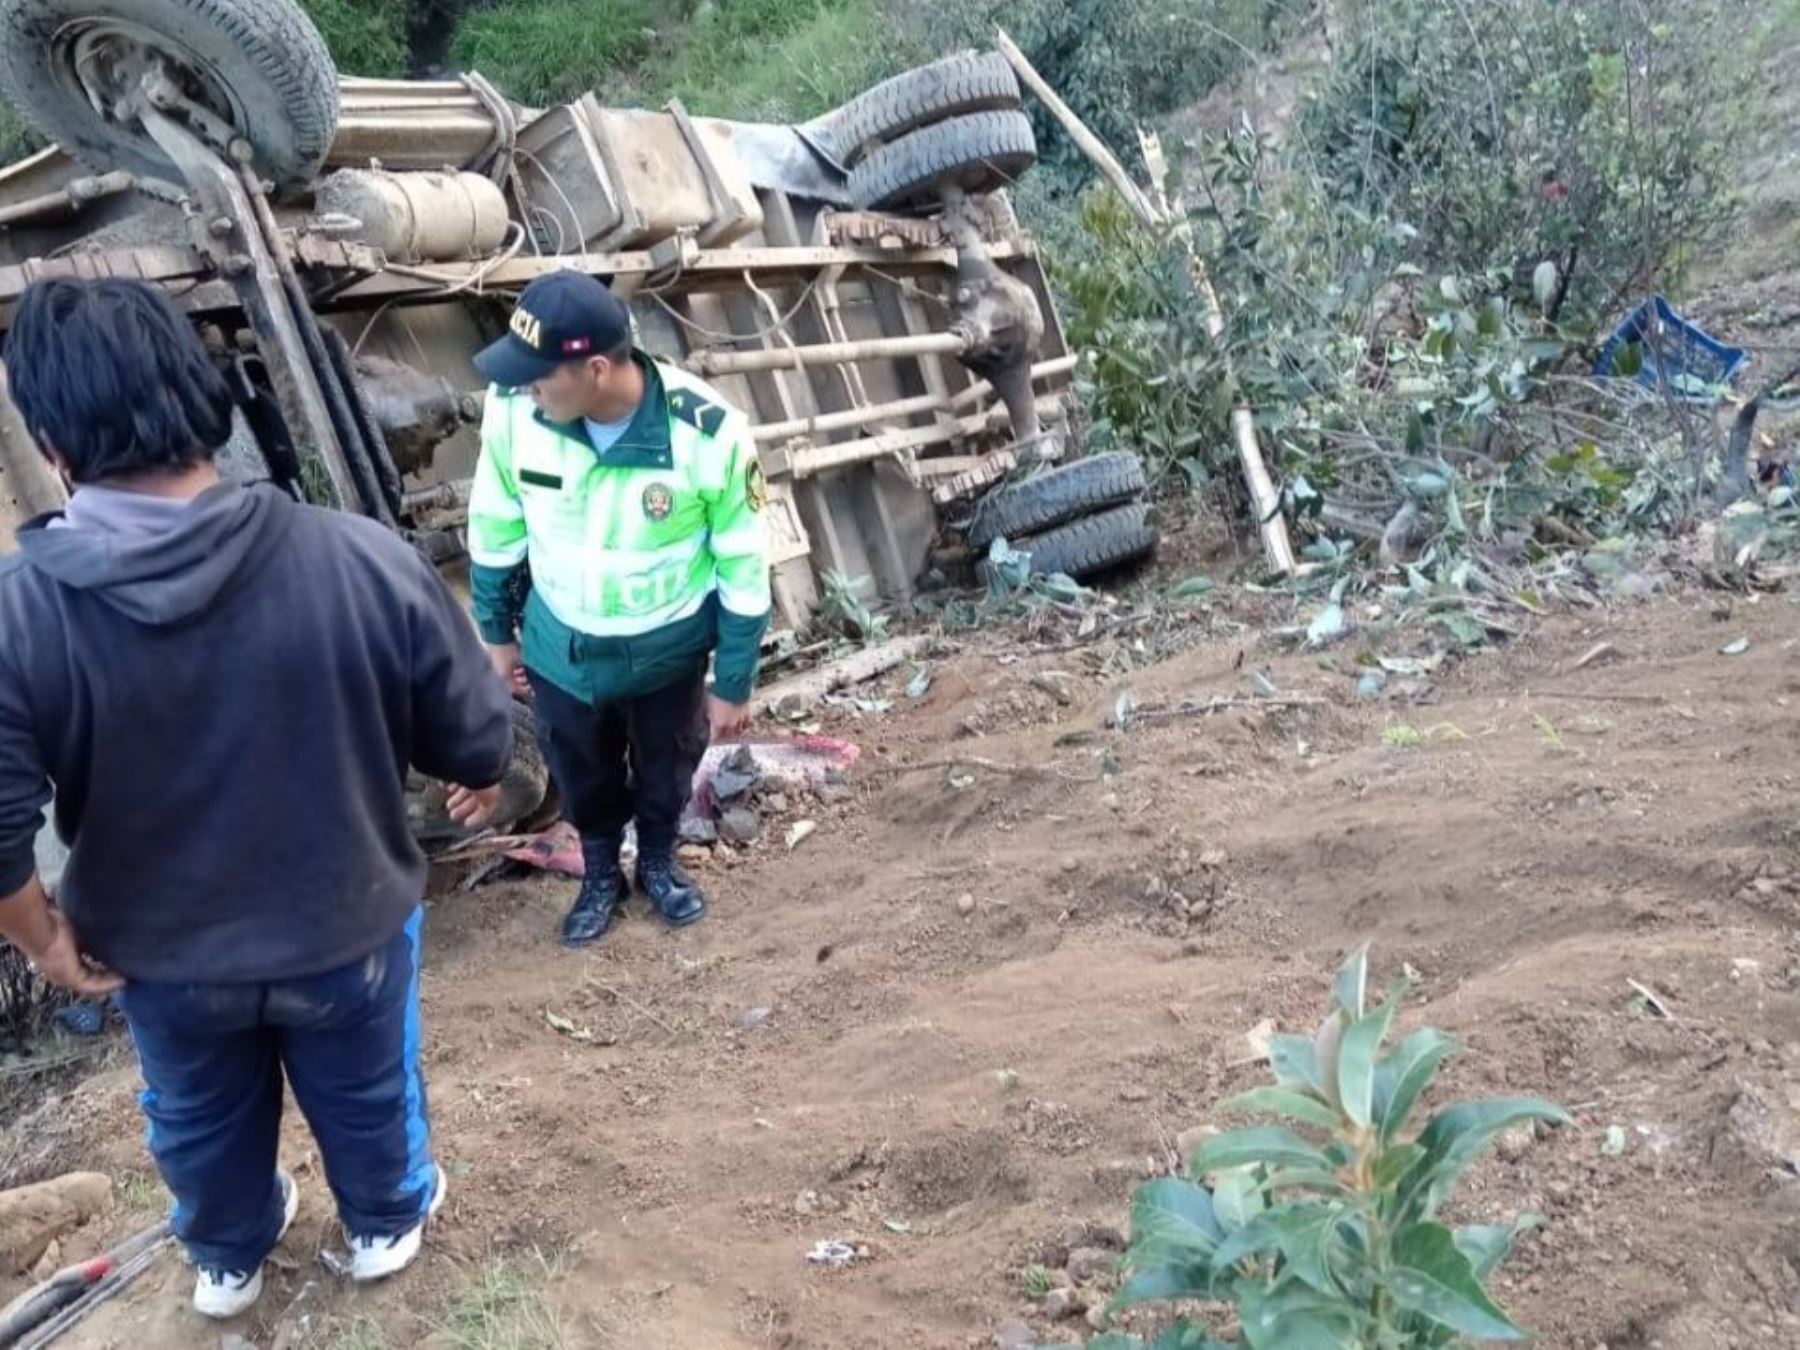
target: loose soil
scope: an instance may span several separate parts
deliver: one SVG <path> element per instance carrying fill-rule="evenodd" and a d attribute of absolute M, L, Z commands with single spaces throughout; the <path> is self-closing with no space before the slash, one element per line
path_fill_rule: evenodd
<path fill-rule="evenodd" d="M 1415 976 L 1403 1022 L 1443 1026 L 1464 1044 L 1441 1089 L 1458 1095 L 1543 1093 L 1575 1111 L 1575 1126 L 1511 1140 L 1473 1171 L 1458 1217 L 1545 1216 L 1496 1284 L 1499 1296 L 1549 1347 L 1684 1350 L 1800 1344 L 1800 879 L 1795 802 L 1800 696 L 1793 602 L 1690 593 L 1619 611 L 1552 618 L 1504 649 L 1357 700 L 1354 637 L 1321 660 L 1253 633 L 1253 596 L 1194 612 L 1198 645 L 1123 678 L 1094 675 L 1109 646 L 1048 653 L 992 633 L 941 663 L 925 700 L 827 729 L 861 740 L 866 757 L 839 800 L 789 803 L 819 828 L 790 855 L 779 842 L 698 865 L 716 901 L 707 923 L 672 935 L 638 911 L 597 952 L 565 953 L 552 938 L 568 885 L 544 879 L 441 892 L 432 909 L 424 986 L 432 1109 L 452 1196 L 418 1267 L 385 1289 L 350 1291 L 315 1259 L 338 1239 L 310 1141 L 292 1125 L 283 1156 L 299 1170 L 305 1206 L 244 1337 L 261 1347 L 373 1345 L 451 1347 L 443 1318 L 485 1261 L 535 1255 L 569 1347 L 964 1350 L 1020 1318 L 1044 1341 L 1076 1339 L 1024 1298 L 1023 1269 L 1064 1260 L 1072 1224 L 1122 1225 L 1133 1184 L 1167 1166 L 1172 1142 L 1223 1096 L 1260 1080 L 1244 1034 L 1259 1023 L 1310 1028 L 1345 949 L 1370 940 L 1379 977 Z M 120 1178 L 126 1201 L 63 1246 L 68 1260 L 136 1227 L 156 1212 L 123 1057 L 11 1132 L 13 1176 L 92 1166 Z M 171 1350 L 219 1343 L 184 1307 L 189 1278 L 173 1260 L 128 1300 L 99 1314 L 70 1346 Z M 1140 706 L 1248 692 L 1252 668 L 1319 705 L 1106 724 L 1124 688 Z M 864 1245 L 868 1255 L 839 1271 L 808 1265 L 806 1251 L 824 1238 Z"/>

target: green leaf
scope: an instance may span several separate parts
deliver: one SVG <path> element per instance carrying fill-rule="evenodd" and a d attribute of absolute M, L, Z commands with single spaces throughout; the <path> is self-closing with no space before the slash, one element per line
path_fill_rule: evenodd
<path fill-rule="evenodd" d="M 1340 1101 L 1345 1114 L 1358 1126 L 1366 1127 L 1374 1123 L 1373 1108 L 1374 1076 L 1377 1054 L 1391 1026 L 1398 1002 L 1398 995 L 1390 995 L 1378 1009 L 1360 1018 L 1346 1029 L 1341 1039 L 1339 1053 L 1338 1084 Z"/>
<path fill-rule="evenodd" d="M 1265 1191 L 1272 1194 L 1291 1189 L 1318 1192 L 1331 1196 L 1342 1196 L 1348 1194 L 1348 1189 L 1337 1173 L 1307 1168 L 1284 1168 L 1271 1171 L 1264 1183 Z"/>
<path fill-rule="evenodd" d="M 1470 1261 L 1477 1279 L 1486 1280 L 1508 1256 L 1516 1239 L 1521 1235 L 1543 1225 L 1543 1220 L 1535 1214 L 1522 1214 L 1510 1225 L 1467 1225 L 1454 1230 L 1453 1237 L 1457 1247 Z"/>
<path fill-rule="evenodd" d="M 1334 1002 L 1352 1019 L 1363 1016 L 1366 996 L 1368 945 L 1364 944 L 1346 959 L 1335 976 L 1332 990 Z"/>
<path fill-rule="evenodd" d="M 1247 1258 L 1278 1253 L 1280 1249 L 1279 1235 L 1276 1226 L 1274 1213 L 1264 1212 L 1240 1229 L 1219 1246 L 1212 1258 L 1211 1269 L 1216 1277 L 1222 1276 Z"/>
<path fill-rule="evenodd" d="M 1628 342 L 1620 346 L 1615 353 L 1612 362 L 1611 374 L 1619 378 L 1629 379 L 1636 378 L 1643 370 L 1643 349 L 1640 343 Z"/>
<path fill-rule="evenodd" d="M 1313 1096 L 1286 1087 L 1264 1086 L 1238 1094 L 1220 1103 L 1218 1109 L 1221 1113 L 1268 1114 L 1282 1116 L 1328 1130 L 1336 1130 L 1341 1122 L 1337 1114 Z"/>
<path fill-rule="evenodd" d="M 1330 1208 L 1310 1205 L 1285 1212 L 1275 1220 L 1275 1229 L 1283 1257 L 1296 1276 L 1312 1287 L 1328 1295 L 1342 1293 L 1330 1272 L 1330 1255 L 1334 1232 L 1340 1216 Z"/>
<path fill-rule="evenodd" d="M 1234 1233 L 1241 1230 L 1266 1208 L 1262 1187 L 1248 1170 L 1239 1170 L 1222 1175 L 1213 1187 L 1212 1196 L 1214 1211 L 1223 1227 L 1229 1232 Z"/>
<path fill-rule="evenodd" d="M 1139 1261 L 1209 1260 L 1226 1233 L 1215 1214 L 1209 1192 L 1202 1186 L 1177 1178 L 1161 1178 L 1141 1185 L 1133 1196 L 1131 1219 L 1133 1258 Z"/>
<path fill-rule="evenodd" d="M 1320 1091 L 1322 1086 L 1311 1038 L 1289 1034 L 1277 1034 L 1269 1039 L 1269 1060 L 1278 1083 L 1286 1087 Z"/>
<path fill-rule="evenodd" d="M 1395 1240 L 1386 1285 L 1396 1304 L 1464 1335 L 1483 1339 L 1522 1340 L 1525 1334 L 1508 1319 L 1482 1288 L 1468 1256 L 1459 1250 L 1450 1231 L 1439 1223 L 1423 1222 L 1408 1228 Z"/>
<path fill-rule="evenodd" d="M 1183 581 L 1173 588 L 1170 593 L 1172 597 L 1179 598 L 1202 596 L 1215 589 L 1216 583 L 1212 578 L 1202 575 L 1197 575 Z"/>
<path fill-rule="evenodd" d="M 1268 1166 L 1291 1166 L 1330 1170 L 1331 1164 L 1326 1154 L 1293 1131 L 1281 1126 L 1265 1125 L 1228 1131 L 1204 1141 L 1194 1153 L 1190 1163 L 1191 1172 L 1197 1176 L 1227 1172 L 1239 1167 L 1260 1164 Z"/>
<path fill-rule="evenodd" d="M 1407 454 L 1415 456 L 1423 456 L 1427 448 L 1427 438 L 1425 424 L 1419 413 L 1415 410 L 1409 413 L 1405 439 Z"/>
<path fill-rule="evenodd" d="M 1405 1124 L 1419 1098 L 1434 1076 L 1439 1065 L 1457 1047 L 1451 1038 L 1432 1028 L 1422 1028 L 1409 1034 L 1383 1058 L 1376 1070 L 1374 1090 L 1374 1113 L 1384 1141 L 1394 1138 Z"/>
<path fill-rule="evenodd" d="M 1252 1286 L 1244 1288 L 1239 1308 L 1244 1341 L 1251 1350 L 1342 1350 L 1357 1343 L 1367 1321 L 1341 1300 L 1322 1295 L 1297 1279 L 1289 1278 L 1270 1287 Z"/>
<path fill-rule="evenodd" d="M 1157 1302 L 1210 1297 L 1217 1287 L 1210 1263 L 1167 1262 L 1132 1270 L 1108 1306 L 1108 1310 L 1116 1310 L 1148 1302 Z"/>
<path fill-rule="evenodd" d="M 1401 1181 L 1397 1198 L 1397 1216 L 1403 1221 L 1429 1217 L 1481 1150 L 1499 1133 L 1527 1120 L 1544 1120 L 1560 1124 L 1570 1119 L 1562 1109 L 1542 1099 L 1528 1097 L 1461 1103 L 1446 1108 L 1433 1117 L 1415 1141 L 1425 1153 Z"/>
<path fill-rule="evenodd" d="M 1403 1143 L 1389 1146 L 1382 1151 L 1376 1163 L 1373 1175 L 1377 1191 L 1384 1191 L 1393 1187 L 1424 1155 L 1424 1150 L 1415 1144 Z"/>

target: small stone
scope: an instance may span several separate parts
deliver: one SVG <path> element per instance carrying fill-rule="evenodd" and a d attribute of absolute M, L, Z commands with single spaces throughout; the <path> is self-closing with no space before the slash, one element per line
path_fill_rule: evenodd
<path fill-rule="evenodd" d="M 226 1334 L 220 1339 L 219 1350 L 257 1350 L 256 1345 L 240 1336 L 235 1334 Z"/>
<path fill-rule="evenodd" d="M 1053 1320 L 1058 1320 L 1075 1316 L 1083 1310 L 1083 1305 L 1078 1294 L 1073 1289 L 1063 1288 L 1053 1288 L 1046 1295 L 1042 1304 L 1045 1315 Z"/>
<path fill-rule="evenodd" d="M 1102 1331 L 1106 1329 L 1109 1319 L 1105 1307 L 1100 1304 L 1089 1308 L 1085 1316 L 1085 1320 L 1090 1328 L 1096 1331 Z"/>
<path fill-rule="evenodd" d="M 718 836 L 729 843 L 743 845 L 754 843 L 761 835 L 761 821 L 754 811 L 741 807 L 732 807 L 723 812 L 718 823 Z"/>
<path fill-rule="evenodd" d="M 1084 1246 L 1072 1250 L 1065 1265 L 1066 1272 L 1076 1284 L 1085 1284 L 1113 1269 L 1115 1259 L 1112 1253 L 1097 1247 Z"/>
<path fill-rule="evenodd" d="M 1526 1125 L 1506 1130 L 1496 1140 L 1496 1151 L 1502 1159 L 1510 1163 L 1517 1163 L 1523 1159 L 1535 1143 L 1535 1135 L 1530 1125 Z"/>
<path fill-rule="evenodd" d="M 1198 860 L 1201 866 L 1211 869 L 1223 868 L 1228 863 L 1228 856 L 1225 850 L 1218 848 L 1209 848 L 1201 853 Z"/>
<path fill-rule="evenodd" d="M 793 1203 L 794 1213 L 802 1217 L 810 1217 L 816 1214 L 819 1208 L 819 1198 L 816 1192 L 810 1191 L 803 1191 L 797 1195 Z"/>
<path fill-rule="evenodd" d="M 1122 803 L 1119 794 L 1115 792 L 1108 792 L 1101 797 L 1101 805 L 1104 809 L 1116 812 L 1121 809 Z"/>
<path fill-rule="evenodd" d="M 996 1330 L 992 1343 L 994 1350 L 1031 1350 L 1034 1343 L 1034 1334 L 1028 1324 L 1016 1319 L 1010 1319 L 1001 1323 Z"/>
<path fill-rule="evenodd" d="M 1152 902 L 1160 902 L 1167 892 L 1167 885 L 1160 877 L 1152 876 L 1146 884 L 1145 891 L 1145 899 Z"/>
<path fill-rule="evenodd" d="M 956 899 L 956 906 L 958 913 L 964 917 L 972 915 L 976 907 L 976 900 L 974 894 L 965 892 Z"/>
<path fill-rule="evenodd" d="M 1064 873 L 1071 874 L 1079 870 L 1080 866 L 1080 862 L 1078 858 L 1072 857 L 1064 859 L 1061 866 Z"/>
<path fill-rule="evenodd" d="M 762 805 L 766 812 L 772 815 L 783 815 L 789 810 L 789 803 L 785 793 L 773 792 L 763 796 Z"/>
<path fill-rule="evenodd" d="M 773 1015 L 773 1007 L 759 1006 L 746 1009 L 737 1020 L 739 1028 L 745 1030 L 758 1030 L 766 1027 Z"/>

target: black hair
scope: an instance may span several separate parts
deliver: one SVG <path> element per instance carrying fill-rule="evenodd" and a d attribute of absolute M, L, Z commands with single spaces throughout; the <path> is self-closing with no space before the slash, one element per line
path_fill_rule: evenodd
<path fill-rule="evenodd" d="M 228 383 L 209 357 L 197 332 L 158 287 L 127 279 L 49 279 L 28 285 L 16 306 L 4 353 L 9 394 L 40 448 L 54 448 L 77 484 L 128 474 L 179 470 L 212 457 L 230 436 L 233 400 Z"/>

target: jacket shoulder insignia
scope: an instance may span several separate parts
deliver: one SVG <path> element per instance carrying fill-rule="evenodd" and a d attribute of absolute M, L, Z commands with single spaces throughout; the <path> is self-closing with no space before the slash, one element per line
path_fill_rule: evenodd
<path fill-rule="evenodd" d="M 709 437 L 717 435 L 722 426 L 727 414 L 724 408 L 691 391 L 678 390 L 668 394 L 667 401 L 671 412 L 678 418 L 696 428 Z"/>

